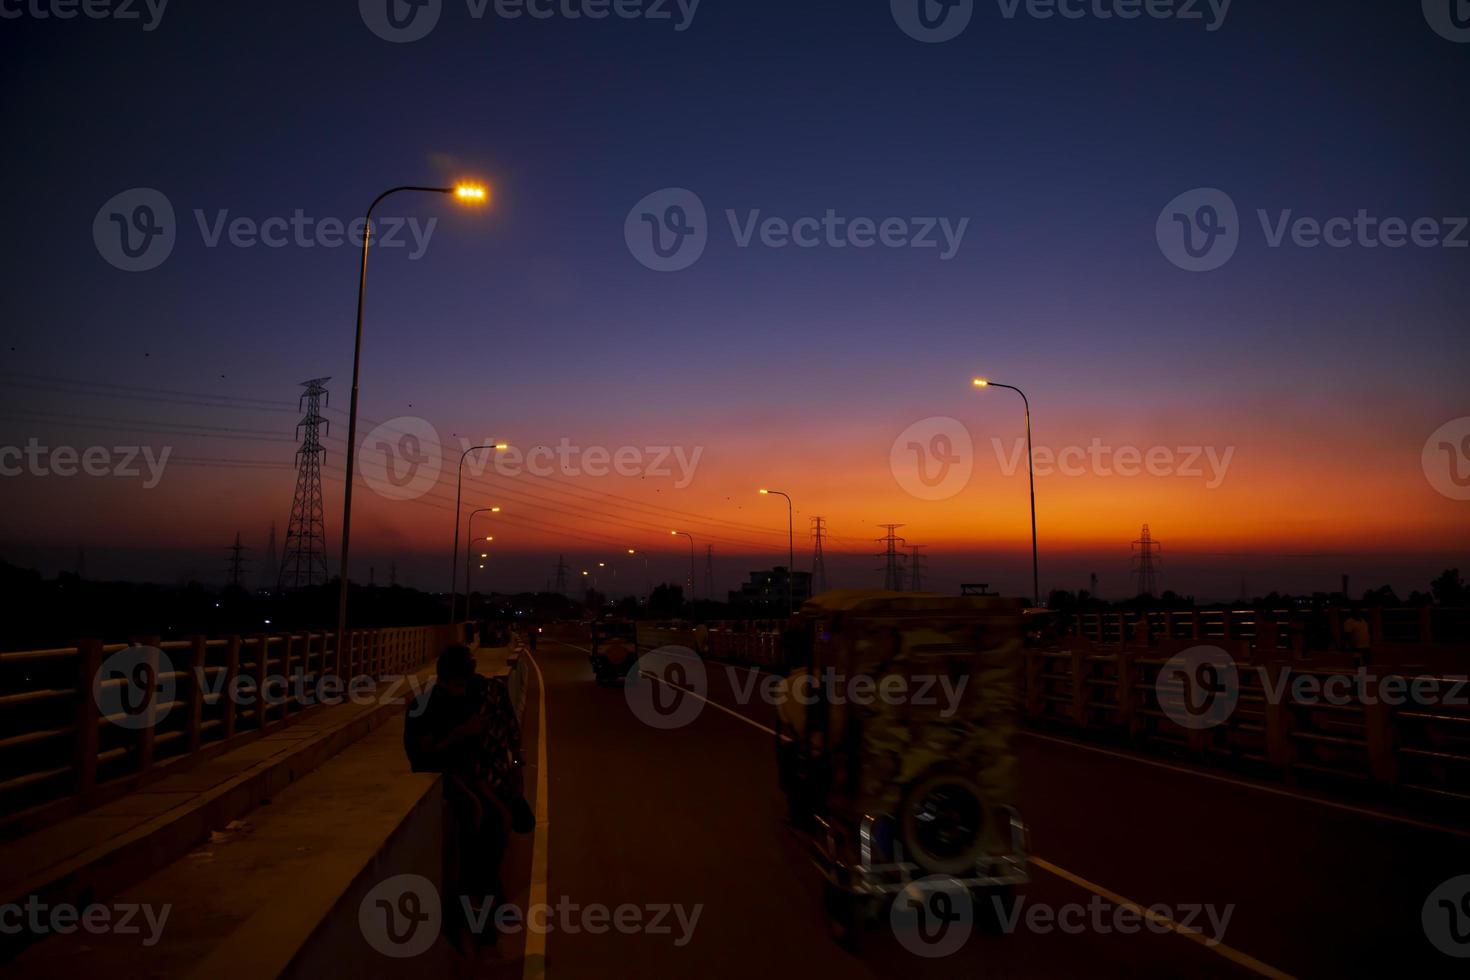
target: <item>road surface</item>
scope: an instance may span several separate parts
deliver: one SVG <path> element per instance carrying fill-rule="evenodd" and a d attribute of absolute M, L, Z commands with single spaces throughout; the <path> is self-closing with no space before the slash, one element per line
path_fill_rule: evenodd
<path fill-rule="evenodd" d="M 900 942 L 886 914 L 855 956 L 830 941 L 822 918 L 820 881 L 799 836 L 788 828 L 774 770 L 771 705 L 744 695 L 749 669 L 709 664 L 707 699 L 689 725 L 664 731 L 640 720 L 622 689 L 596 686 L 582 646 L 544 641 L 535 657 L 545 682 L 548 784 L 547 903 L 565 908 L 544 938 L 550 977 L 732 977 L 1337 976 L 1392 971 L 1412 975 L 1462 975 L 1465 964 L 1436 950 L 1426 937 L 1420 911 L 1433 888 L 1470 870 L 1470 835 L 1405 821 L 1271 787 L 1200 774 L 1152 760 L 1032 734 L 1021 735 L 1022 809 L 1032 834 L 1032 881 L 1019 890 L 1018 919 L 1009 933 L 975 924 L 959 950 L 944 956 L 921 955 Z M 582 913 L 589 905 L 625 909 L 624 930 Z M 634 931 L 634 920 L 668 929 Z M 686 696 L 667 688 L 665 704 Z M 1170 923 L 1203 931 L 1188 937 Z M 1152 907 L 1151 923 L 1137 912 Z"/>

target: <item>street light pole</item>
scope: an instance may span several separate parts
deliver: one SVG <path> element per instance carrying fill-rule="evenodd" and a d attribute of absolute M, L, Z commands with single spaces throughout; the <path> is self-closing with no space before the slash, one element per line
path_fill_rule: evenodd
<path fill-rule="evenodd" d="M 462 453 L 458 466 L 455 510 L 454 515 L 454 537 L 451 554 L 452 575 L 449 608 L 449 625 L 453 625 L 455 621 L 455 609 L 457 601 L 457 575 L 459 526 L 458 521 L 461 508 L 463 464 L 466 458 L 471 452 L 488 449 L 499 451 L 507 448 L 505 443 L 494 443 L 470 447 Z"/>
<path fill-rule="evenodd" d="M 674 530 L 670 532 L 673 535 L 684 536 L 689 539 L 690 557 L 690 572 L 688 581 L 690 592 L 691 611 L 693 611 L 695 599 L 695 563 L 694 540 L 693 536 L 688 532 Z"/>
<path fill-rule="evenodd" d="M 792 500 L 788 494 L 778 490 L 760 489 L 760 495 L 779 495 L 786 499 L 788 506 L 788 544 L 789 548 L 787 581 L 786 585 L 788 618 L 794 613 L 792 594 L 794 571 L 794 517 Z"/>
<path fill-rule="evenodd" d="M 468 619 L 471 591 L 470 587 L 471 575 L 470 563 L 475 541 L 472 529 L 474 515 L 482 513 L 497 513 L 501 510 L 499 506 L 476 509 L 469 514 L 466 525 L 467 546 L 465 562 L 466 574 L 466 618 Z M 487 537 L 487 542 L 494 539 Z"/>
<path fill-rule="evenodd" d="M 455 187 L 398 186 L 381 193 L 368 208 L 364 226 L 357 308 L 345 465 L 341 556 L 339 568 L 340 583 L 336 647 L 339 664 L 346 656 L 348 596 L 348 571 L 352 497 L 356 441 L 355 437 L 359 397 L 359 386 L 365 295 L 372 213 L 382 201 L 393 194 L 407 191 L 442 194 L 453 194 L 462 201 L 482 203 L 488 198 L 485 187 L 463 184 Z"/>
<path fill-rule="evenodd" d="M 991 387 L 1005 388 L 1016 392 L 1022 397 L 1025 413 L 1027 448 L 1028 475 L 1030 487 L 1030 508 L 1033 566 L 1033 601 L 1038 606 L 1043 603 L 1039 588 L 1039 571 L 1035 503 L 1034 465 L 1033 460 L 1031 415 L 1028 398 L 1020 388 L 1011 385 L 994 382 L 983 378 L 975 378 L 973 385 L 980 388 Z"/>

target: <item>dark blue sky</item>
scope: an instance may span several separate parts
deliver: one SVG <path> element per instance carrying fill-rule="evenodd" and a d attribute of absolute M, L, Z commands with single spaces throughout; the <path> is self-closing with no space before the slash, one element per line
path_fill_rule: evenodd
<path fill-rule="evenodd" d="M 920 44 L 899 30 L 887 0 L 703 1 L 685 32 L 666 21 L 472 18 L 464 0 L 447 0 L 434 32 L 413 44 L 389 44 L 369 31 L 355 2 L 173 3 L 153 32 L 123 21 L 0 19 L 5 91 L 3 349 L 6 373 L 288 401 L 303 378 L 329 374 L 345 408 L 356 267 L 352 248 L 205 248 L 193 211 L 259 219 L 293 214 L 350 220 L 386 185 L 477 175 L 492 182 L 495 205 L 476 215 L 439 200 L 399 198 L 384 213 L 439 219 L 423 259 L 374 253 L 362 409 L 372 419 L 419 414 L 451 433 L 495 427 L 536 439 L 656 439 L 748 451 L 767 433 L 777 454 L 790 434 L 873 427 L 880 453 L 910 421 L 960 410 L 933 397 L 981 370 L 1022 377 L 1054 426 L 1052 442 L 1087 441 L 1094 426 L 1143 444 L 1193 418 L 1197 441 L 1229 441 L 1276 460 L 1333 458 L 1331 479 L 1349 481 L 1366 457 L 1412 468 L 1429 431 L 1466 411 L 1468 249 L 1269 248 L 1254 214 L 1441 216 L 1469 214 L 1470 47 L 1438 36 L 1417 2 L 1234 2 L 1217 31 L 1200 21 L 1006 18 L 998 1 L 978 2 L 969 29 L 948 43 Z M 726 209 L 792 219 L 833 209 L 847 216 L 969 218 L 962 249 L 950 262 L 921 249 L 739 249 L 727 227 Z M 651 272 L 632 258 L 621 232 L 635 201 L 668 186 L 693 189 L 710 211 L 710 246 L 695 267 L 673 275 Z M 1243 241 L 1228 266 L 1206 274 L 1182 272 L 1161 255 L 1154 222 L 1171 198 L 1197 187 L 1223 188 L 1240 208 Z M 162 190 L 178 213 L 178 244 L 161 268 L 131 275 L 107 265 L 92 242 L 92 221 L 105 200 L 134 186 Z M 1410 494 L 1385 510 L 1436 509 L 1403 550 L 1422 550 L 1465 514 Z M 24 410 L 77 411 L 75 397 L 26 388 L 5 395 Z M 7 539 L 67 538 L 42 512 L 5 526 Z M 1272 516 L 1256 535 L 1320 540 L 1321 528 L 1283 527 Z M 243 442 L 218 456 L 276 458 Z M 99 420 L 121 411 L 98 403 L 79 411 Z M 1252 477 L 1253 494 L 1269 487 L 1269 466 Z M 1358 499 L 1341 506 L 1348 522 L 1368 504 Z M 1374 524 L 1372 549 L 1394 535 Z"/>

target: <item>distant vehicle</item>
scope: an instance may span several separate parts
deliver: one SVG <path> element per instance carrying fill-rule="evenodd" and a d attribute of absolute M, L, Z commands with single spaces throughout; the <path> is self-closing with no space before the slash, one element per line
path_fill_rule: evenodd
<path fill-rule="evenodd" d="M 792 665 L 778 713 L 776 745 L 779 776 L 794 826 L 810 833 L 823 883 L 825 911 L 833 936 L 853 950 L 889 901 L 913 881 L 938 874 L 979 895 L 974 907 L 987 912 L 1012 902 L 1014 887 L 1027 881 L 1026 829 L 1017 808 L 1017 763 L 1012 744 L 1019 708 L 1019 677 L 1023 664 L 1023 604 L 1020 600 L 839 589 L 808 600 L 782 642 Z M 889 696 L 857 697 L 862 689 L 891 692 Z"/>
<path fill-rule="evenodd" d="M 634 667 L 638 658 L 637 633 L 636 623 L 623 620 L 594 621 L 591 625 L 591 650 L 589 658 L 597 682 L 603 686 L 621 682 Z"/>

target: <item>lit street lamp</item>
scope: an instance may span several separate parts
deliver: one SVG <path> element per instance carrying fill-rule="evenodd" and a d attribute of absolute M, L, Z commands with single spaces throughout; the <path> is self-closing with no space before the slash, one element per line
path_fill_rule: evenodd
<path fill-rule="evenodd" d="M 466 574 L 466 601 L 465 610 L 467 619 L 469 615 L 472 591 L 470 586 L 471 582 L 471 572 L 470 568 L 471 556 L 474 550 L 476 542 L 472 529 L 474 517 L 481 513 L 498 513 L 502 509 L 498 506 L 473 510 L 467 519 L 466 527 L 467 545 L 465 562 Z M 486 544 L 493 542 L 494 538 L 488 535 L 483 539 Z M 488 558 L 488 553 L 483 553 L 479 556 L 483 559 Z M 481 563 L 479 567 L 484 570 L 485 565 Z"/>
<path fill-rule="evenodd" d="M 669 533 L 676 536 L 684 536 L 689 539 L 690 555 L 690 570 L 688 583 L 690 593 L 691 611 L 692 611 L 695 598 L 694 588 L 695 572 L 695 564 L 694 541 L 692 534 L 682 531 L 674 530 Z"/>
<path fill-rule="evenodd" d="M 792 501 L 789 495 L 779 490 L 762 489 L 758 492 L 762 495 L 776 495 L 784 497 L 788 504 L 788 541 L 789 549 L 787 581 L 786 585 L 788 618 L 793 614 L 792 583 L 794 575 L 794 521 Z"/>
<path fill-rule="evenodd" d="M 1039 589 L 1039 572 L 1035 507 L 1034 468 L 1032 454 L 1031 416 L 1028 398 L 1020 388 L 1011 385 L 994 382 L 983 378 L 976 378 L 973 382 L 974 386 L 980 388 L 992 387 L 1003 388 L 1015 391 L 1022 397 L 1025 410 L 1028 474 L 1030 485 L 1030 506 L 1033 564 L 1033 601 L 1038 606 L 1043 604 Z"/>
<path fill-rule="evenodd" d="M 465 460 L 470 453 L 483 450 L 503 451 L 509 447 L 504 443 L 499 442 L 484 445 L 469 447 L 462 454 L 458 465 L 456 499 L 454 514 L 454 535 L 451 556 L 452 575 L 449 608 L 449 624 L 453 625 L 455 618 L 455 610 L 457 599 L 457 574 L 459 525 L 458 520 L 461 507 L 463 468 Z M 466 608 L 468 611 L 468 593 Z"/>
<path fill-rule="evenodd" d="M 408 191 L 454 195 L 459 201 L 469 204 L 482 204 L 489 198 L 484 186 L 463 183 L 454 187 L 431 187 L 407 185 L 392 188 L 379 195 L 368 208 L 364 227 L 357 309 L 345 466 L 337 639 L 337 656 L 340 663 L 346 656 L 347 611 L 348 607 L 348 570 L 352 495 L 356 441 L 355 436 L 359 396 L 359 381 L 367 268 L 373 209 L 391 194 Z"/>

